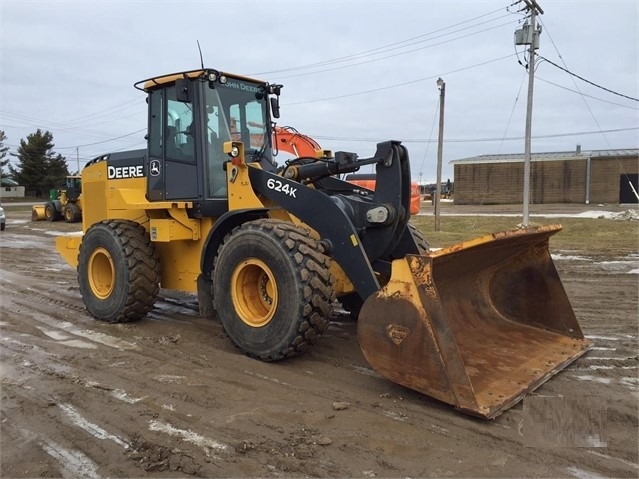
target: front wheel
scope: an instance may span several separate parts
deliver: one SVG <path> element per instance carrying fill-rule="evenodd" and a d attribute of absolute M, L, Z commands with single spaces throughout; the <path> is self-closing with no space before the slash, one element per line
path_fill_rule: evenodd
<path fill-rule="evenodd" d="M 50 201 L 46 203 L 45 208 L 45 219 L 50 222 L 53 222 L 58 220 L 61 218 L 61 214 L 56 207 L 55 203 L 52 201 Z"/>
<path fill-rule="evenodd" d="M 311 237 L 306 230 L 280 220 L 262 219 L 246 223 L 232 231 L 219 249 L 214 268 L 213 281 L 215 308 L 226 332 L 235 345 L 249 356 L 268 361 L 278 360 L 298 354 L 315 342 L 328 326 L 334 295 L 328 257 L 322 252 L 319 243 Z"/>
<path fill-rule="evenodd" d="M 142 318 L 151 310 L 159 292 L 160 276 L 160 266 L 159 257 L 144 227 L 135 222 L 123 220 L 106 220 L 92 226 L 84 236 L 79 250 L 77 271 L 81 294 L 88 311 L 97 319 L 111 323 L 135 321 Z"/>

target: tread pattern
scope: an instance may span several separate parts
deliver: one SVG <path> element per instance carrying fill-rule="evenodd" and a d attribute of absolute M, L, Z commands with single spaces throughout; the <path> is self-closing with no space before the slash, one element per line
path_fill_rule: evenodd
<path fill-rule="evenodd" d="M 248 355 L 262 360 L 273 361 L 295 356 L 307 350 L 309 346 L 316 343 L 321 335 L 329 327 L 335 294 L 333 287 L 333 277 L 329 270 L 330 264 L 330 259 L 325 253 L 323 247 L 318 241 L 311 237 L 310 232 L 289 222 L 270 218 L 251 221 L 236 228 L 226 237 L 223 246 L 232 238 L 234 233 L 241 229 L 250 229 L 259 230 L 276 239 L 287 249 L 298 276 L 303 293 L 304 304 L 302 317 L 292 319 L 298 322 L 297 328 L 298 334 L 279 354 L 263 357 L 248 353 Z"/>
<path fill-rule="evenodd" d="M 415 226 L 409 222 L 407 226 L 411 233 L 421 254 L 429 251 L 430 247 L 422 231 Z"/>
<path fill-rule="evenodd" d="M 143 318 L 152 308 L 159 293 L 160 285 L 160 263 L 159 256 L 144 227 L 137 223 L 127 220 L 105 220 L 91 227 L 106 227 L 119 244 L 124 255 L 126 268 L 129 272 L 129 281 L 126 292 L 127 298 L 125 305 L 115 317 L 103 320 L 114 323 L 135 321 Z M 80 281 L 80 270 L 78 266 L 78 280 Z M 83 294 L 83 300 L 88 303 Z M 80 253 L 78 259 L 80 263 Z"/>

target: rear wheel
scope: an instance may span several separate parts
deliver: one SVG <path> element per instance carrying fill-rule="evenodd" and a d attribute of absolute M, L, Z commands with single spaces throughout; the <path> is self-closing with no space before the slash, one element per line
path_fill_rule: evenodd
<path fill-rule="evenodd" d="M 158 255 L 144 228 L 136 222 L 109 220 L 93 225 L 85 234 L 81 244 L 78 259 L 78 280 L 82 297 L 87 310 L 97 319 L 113 323 L 134 321 L 143 317 L 151 310 L 159 292 L 160 274 L 160 265 Z"/>
<path fill-rule="evenodd" d="M 409 222 L 407 226 L 410 231 L 412 236 L 415 241 L 418 248 L 420 254 L 423 254 L 431 250 L 430 249 L 429 245 L 423 233 L 419 229 Z"/>
<path fill-rule="evenodd" d="M 306 230 L 280 220 L 264 219 L 243 224 L 228 235 L 218 252 L 213 275 L 214 302 L 217 313 L 226 332 L 235 345 L 249 356 L 268 361 L 279 360 L 299 353 L 315 342 L 328 326 L 334 295 L 328 257 L 322 253 L 319 243 L 311 237 Z"/>
<path fill-rule="evenodd" d="M 68 203 L 64 210 L 64 218 L 67 223 L 75 223 L 81 221 L 81 212 L 79 207 L 74 203 Z"/>

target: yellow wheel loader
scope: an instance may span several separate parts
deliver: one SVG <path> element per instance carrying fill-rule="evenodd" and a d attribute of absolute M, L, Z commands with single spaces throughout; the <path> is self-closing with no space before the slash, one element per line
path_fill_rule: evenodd
<path fill-rule="evenodd" d="M 82 211 L 81 176 L 67 176 L 64 187 L 60 189 L 54 189 L 50 191 L 50 199 L 45 205 L 34 205 L 32 208 L 32 221 L 45 220 L 52 222 L 62 219 L 69 223 L 75 223 L 81 221 Z"/>
<path fill-rule="evenodd" d="M 560 230 L 559 226 L 514 230 L 479 238 L 430 253 L 425 239 L 410 223 L 411 180 L 408 151 L 397 141 L 379 142 L 374 157 L 360 158 L 355 153 L 337 152 L 330 157 L 299 157 L 277 166 L 273 157 L 273 119 L 279 117 L 280 86 L 207 68 L 150 78 L 134 85 L 148 95 L 149 120 L 147 149 L 109 154 L 93 159 L 82 171 L 83 205 L 83 235 L 56 238 L 57 250 L 77 271 L 81 295 L 90 314 L 105 322 L 137 321 L 152 309 L 160 287 L 197 293 L 201 314 L 216 314 L 229 338 L 244 353 L 259 360 L 276 361 L 305 351 L 328 328 L 335 303 L 340 302 L 357 317 L 359 343 L 368 362 L 383 377 L 446 402 L 465 413 L 492 419 L 588 350 L 591 344 L 584 339 L 549 253 L 549 237 Z M 376 165 L 376 187 L 374 192 L 339 179 L 365 165 Z"/>

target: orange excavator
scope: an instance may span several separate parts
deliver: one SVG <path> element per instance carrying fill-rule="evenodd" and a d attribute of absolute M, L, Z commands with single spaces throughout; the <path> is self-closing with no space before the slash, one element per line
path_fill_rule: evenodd
<path fill-rule="evenodd" d="M 329 150 L 325 150 L 312 138 L 301 133 L 292 127 L 281 127 L 275 126 L 273 144 L 278 150 L 285 151 L 298 157 L 307 157 L 315 159 L 320 158 L 331 158 L 333 153 Z M 367 190 L 374 191 L 376 182 L 374 174 L 348 174 L 345 179 L 348 182 L 359 186 Z M 421 203 L 420 190 L 417 182 L 411 182 L 410 215 L 417 215 L 420 211 Z"/>

